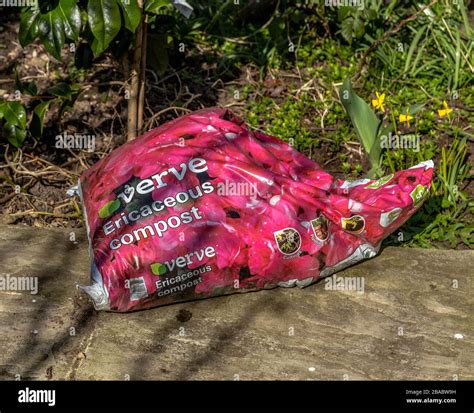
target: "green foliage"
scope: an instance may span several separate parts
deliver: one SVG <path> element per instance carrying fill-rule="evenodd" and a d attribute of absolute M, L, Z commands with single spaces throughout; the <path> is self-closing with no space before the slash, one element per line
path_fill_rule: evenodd
<path fill-rule="evenodd" d="M 443 146 L 441 153 L 441 157 L 437 173 L 439 180 L 434 182 L 433 189 L 434 195 L 441 197 L 441 208 L 448 208 L 455 207 L 458 203 L 467 201 L 467 195 L 463 191 L 459 189 L 459 185 L 468 177 L 469 167 L 466 162 L 467 158 L 467 138 L 454 140 L 448 150 Z"/>
<path fill-rule="evenodd" d="M 31 7 L 22 10 L 19 36 L 20 44 L 24 47 L 33 42 L 36 38 L 40 39 L 47 52 L 57 59 L 61 60 L 61 51 L 65 44 L 66 38 L 75 43 L 79 40 L 83 26 L 82 17 L 85 17 L 94 38 L 92 42 L 92 49 L 95 55 L 99 55 L 105 51 L 121 29 L 123 19 L 123 27 L 134 33 L 141 20 L 141 13 L 136 0 L 89 0 L 86 8 L 82 14 L 77 0 L 64 0 L 54 1 L 50 0 L 42 2 L 39 8 Z"/>
<path fill-rule="evenodd" d="M 384 23 L 388 17 L 393 15 L 393 10 L 397 2 L 396 0 L 392 0 L 388 6 L 381 0 L 366 1 L 364 7 L 360 8 L 356 6 L 337 7 L 337 20 L 339 24 L 339 29 L 338 33 L 350 44 L 355 40 L 360 40 L 366 35 L 374 35 L 378 36 L 383 33 Z"/>
<path fill-rule="evenodd" d="M 440 150 L 431 140 L 422 146 L 413 162 L 432 157 L 433 153 L 439 153 L 440 157 L 435 169 L 435 174 L 432 184 L 431 196 L 422 207 L 401 229 L 404 236 L 402 241 L 408 241 L 408 245 L 427 247 L 447 245 L 453 248 L 461 244 L 470 248 L 474 247 L 472 215 L 474 211 L 474 204 L 472 199 L 463 189 L 472 178 L 469 172 L 467 139 L 455 137 L 449 147 L 442 146 Z M 392 157 L 393 168 L 400 169 L 405 167 L 405 158 L 400 156 Z M 397 244 L 396 237 L 391 237 L 387 242 Z"/>
<path fill-rule="evenodd" d="M 39 37 L 46 51 L 56 59 L 61 60 L 61 52 L 67 40 L 76 43 L 80 40 L 84 41 L 79 45 L 76 62 L 80 68 L 84 66 L 90 50 L 96 57 L 107 51 L 117 52 L 120 47 L 120 54 L 131 48 L 133 43 L 127 33 L 135 33 L 142 19 L 142 11 L 138 5 L 137 0 L 89 0 L 85 1 L 71 0 L 44 0 L 39 7 L 27 7 L 22 10 L 19 34 L 20 44 L 25 47 Z M 160 15 L 167 10 L 171 13 L 172 0 L 146 0 L 144 6 L 144 10 L 150 17 L 149 21 L 152 26 L 156 15 Z M 189 10 L 183 10 L 183 14 L 189 14 Z"/>
<path fill-rule="evenodd" d="M 474 213 L 474 201 L 466 189 L 471 181 L 469 157 L 469 145 L 474 137 L 468 128 L 474 121 L 470 108 L 474 105 L 473 69 L 474 63 L 472 30 L 469 26 L 464 3 L 442 0 L 404 25 L 375 48 L 369 56 L 364 75 L 357 89 L 365 101 L 358 101 L 376 126 L 377 122 L 368 104 L 376 92 L 386 93 L 386 109 L 376 112 L 381 121 L 377 134 L 371 132 L 370 121 L 351 126 L 348 116 L 339 111 L 340 106 L 332 93 L 324 94 L 323 101 L 315 102 L 301 94 L 296 98 L 274 99 L 257 97 L 256 101 L 250 103 L 247 113 L 254 127 L 265 127 L 265 131 L 296 141 L 296 147 L 308 154 L 328 138 L 333 141 L 332 149 L 338 152 L 341 173 L 367 175 L 360 164 L 353 165 L 344 143 L 357 136 L 366 152 L 370 154 L 370 137 L 374 140 L 388 134 L 417 137 L 420 143 L 418 148 L 390 148 L 381 152 L 378 161 L 381 172 L 387 173 L 406 168 L 429 159 L 435 159 L 435 173 L 430 197 L 419 210 L 401 229 L 402 239 L 396 233 L 385 242 L 391 244 L 425 247 L 474 247 L 474 241 L 472 217 Z M 320 32 L 307 30 L 297 51 L 296 65 L 302 71 L 306 71 L 328 90 L 355 73 L 354 56 L 356 51 L 364 51 L 385 33 L 418 11 L 424 4 L 400 7 L 396 0 L 388 4 L 377 1 L 370 2 L 369 9 L 378 9 L 377 16 L 369 10 L 356 11 L 338 7 L 321 9 L 314 5 L 315 15 L 305 17 L 315 28 L 321 22 L 326 23 L 332 32 L 333 39 L 321 39 Z M 306 117 L 318 125 L 323 117 L 325 126 L 329 131 L 336 124 L 335 131 L 314 133 L 310 124 L 300 121 Z M 453 110 L 450 117 L 440 117 L 437 110 L 442 108 L 445 99 Z M 399 119 L 399 114 L 409 114 L 412 118 L 410 126 Z M 343 83 L 339 96 L 344 105 L 342 90 L 349 89 Z M 307 99 L 300 107 L 298 99 Z M 303 78 L 302 83 L 308 82 L 310 78 Z"/>
<path fill-rule="evenodd" d="M 81 14 L 76 0 L 59 0 L 56 7 L 51 9 L 45 6 L 52 6 L 54 2 L 46 2 L 42 3 L 42 8 L 31 7 L 26 9 L 22 12 L 20 26 L 19 36 L 20 44 L 24 47 L 32 42 L 39 37 L 47 52 L 59 60 L 61 56 L 61 50 L 64 45 L 66 38 L 72 41 L 77 41 L 79 37 L 79 33 L 81 29 Z"/>
<path fill-rule="evenodd" d="M 147 13 L 151 13 L 158 14 L 164 9 L 171 4 L 171 0 L 147 0 L 145 4 L 144 8 Z"/>
<path fill-rule="evenodd" d="M 26 111 L 24 106 L 20 103 L 16 101 L 7 101 L 0 103 L 0 120 L 3 120 L 3 132 L 10 143 L 16 147 L 20 147 L 22 144 L 26 136 Z"/>
<path fill-rule="evenodd" d="M 441 0 L 419 13 L 428 0 L 420 2 L 374 0 L 364 2 L 365 7 L 328 7 L 318 0 L 281 0 L 262 12 L 263 2 L 241 1 L 239 6 L 232 1 L 191 2 L 195 9 L 191 20 L 179 20 L 170 0 L 145 0 L 144 11 L 148 14 L 149 32 L 147 57 L 150 67 L 163 74 L 177 56 L 176 45 L 183 42 L 188 50 L 202 50 L 209 66 L 217 65 L 217 76 L 240 75 L 243 66 L 259 69 L 261 79 L 288 72 L 299 78 L 296 85 L 285 85 L 284 93 L 262 93 L 261 84 L 250 83 L 241 87 L 240 93 L 250 125 L 282 138 L 312 158 L 320 149 L 338 172 L 358 177 L 392 172 L 429 159 L 435 159 L 435 174 L 430 198 L 401 229 L 404 245 L 427 247 L 473 247 L 473 201 L 468 186 L 471 181 L 469 157 L 472 146 L 474 117 L 470 108 L 474 107 L 474 39 L 464 1 Z M 19 38 L 23 47 L 38 38 L 50 54 L 58 59 L 67 40 L 76 43 L 75 65 L 80 69 L 90 68 L 94 58 L 110 51 L 117 58 L 133 48 L 133 37 L 142 17 L 135 0 L 43 0 L 39 9 L 26 8 L 22 10 Z M 73 103 L 79 91 L 73 81 L 50 86 L 44 99 L 25 105 L 15 102 L 5 102 L 0 105 L 0 121 L 4 134 L 13 145 L 21 146 L 28 130 L 35 137 L 41 136 L 46 112 L 55 105 L 62 112 Z M 390 148 L 382 150 L 381 137 L 390 134 L 420 138 L 420 148 Z M 32 84 L 16 80 L 15 88 L 32 97 L 42 93 Z M 188 70 L 180 74 L 181 81 L 205 84 L 198 71 Z M 361 53 L 371 50 L 353 91 L 349 80 L 359 69 Z M 386 109 L 374 111 L 370 105 L 376 92 L 385 94 Z M 370 161 L 370 169 L 358 153 L 357 138 Z M 449 117 L 438 115 L 446 100 L 453 111 Z M 385 242 L 391 244 L 401 244 L 396 234 Z M 253 15 L 246 12 L 251 2 L 258 9 Z M 410 126 L 399 115 L 411 115 Z"/>
<path fill-rule="evenodd" d="M 33 111 L 33 117 L 31 121 L 30 127 L 30 131 L 33 136 L 37 138 L 41 137 L 43 133 L 44 121 L 46 113 L 52 101 L 48 99 L 47 101 L 43 101 L 36 105 Z"/>
<path fill-rule="evenodd" d="M 74 62 L 77 69 L 87 69 L 92 67 L 94 58 L 106 52 L 112 52 L 115 57 L 119 57 L 133 46 L 132 36 L 140 24 L 142 17 L 142 12 L 136 0 L 43 0 L 39 6 L 24 7 L 21 11 L 19 37 L 20 45 L 24 47 L 39 39 L 47 52 L 57 60 L 61 60 L 61 53 L 67 41 L 77 44 Z M 0 119 L 4 118 L 3 131 L 9 142 L 16 147 L 21 147 L 29 131 L 33 137 L 39 138 L 42 134 L 47 111 L 54 106 L 59 106 L 59 117 L 74 104 L 80 90 L 79 86 L 65 82 L 61 82 L 50 86 L 47 90 L 48 96 L 36 99 L 36 104 L 26 106 L 18 102 L 3 102 Z M 144 7 L 145 12 L 149 14 L 150 29 L 148 54 L 150 66 L 163 74 L 169 64 L 168 51 L 170 44 L 170 38 L 163 30 L 159 35 L 152 31 L 156 22 L 166 10 L 171 14 L 172 0 L 146 0 Z M 21 82 L 16 74 L 15 85 L 17 91 L 38 98 L 40 95 L 35 84 Z M 29 128 L 26 123 L 26 109 L 32 109 Z M 21 116 L 21 121 L 14 119 L 12 112 Z"/>
<path fill-rule="evenodd" d="M 358 138 L 369 157 L 372 169 L 368 174 L 369 178 L 377 175 L 381 176 L 380 165 L 382 148 L 380 142 L 380 137 L 379 133 L 381 122 L 367 103 L 354 92 L 349 77 L 344 82 L 340 91 L 341 101 L 350 117 L 357 134 Z"/>
<path fill-rule="evenodd" d="M 403 27 L 397 35 L 390 37 L 379 45 L 372 55 L 371 64 L 371 72 L 384 72 L 387 77 L 393 79 L 404 79 L 416 84 L 423 85 L 428 93 L 433 94 L 438 90 L 448 89 L 454 91 L 469 84 L 472 80 L 472 76 L 474 65 L 474 37 L 466 16 L 466 6 L 462 0 L 454 3 L 447 0 L 442 0 L 426 10 L 419 17 Z M 400 7 L 395 8 L 392 18 L 394 24 L 406 17 L 406 13 L 412 14 L 421 8 L 421 4 L 402 11 Z M 356 47 L 367 48 L 378 36 L 365 35 L 358 43 Z"/>
<path fill-rule="evenodd" d="M 300 99 L 287 98 L 281 105 L 275 105 L 271 98 L 264 98 L 261 102 L 255 103 L 250 103 L 247 113 L 247 120 L 251 126 L 258 127 L 263 123 L 268 123 L 265 129 L 265 132 L 278 137 L 286 141 L 299 150 L 305 152 L 309 147 L 314 138 L 314 134 L 312 134 L 303 127 L 302 122 L 308 115 L 311 108 L 311 103 L 307 95 L 303 95 Z"/>
<path fill-rule="evenodd" d="M 102 53 L 108 47 L 110 43 L 120 31 L 121 23 L 120 8 L 116 0 L 89 0 L 87 9 L 89 26 L 94 36 L 94 40 L 92 44 L 92 49 L 95 55 Z"/>

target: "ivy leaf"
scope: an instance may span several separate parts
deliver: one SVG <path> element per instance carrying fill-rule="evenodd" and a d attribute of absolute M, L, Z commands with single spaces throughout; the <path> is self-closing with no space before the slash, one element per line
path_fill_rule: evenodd
<path fill-rule="evenodd" d="M 24 11 L 21 14 L 20 26 L 19 31 L 19 41 L 22 47 L 24 47 L 31 43 L 38 35 L 38 24 L 40 16 L 39 10 L 36 8 L 29 8 Z"/>
<path fill-rule="evenodd" d="M 121 6 L 123 13 L 126 28 L 133 33 L 134 33 L 140 23 L 141 19 L 141 11 L 137 3 L 137 0 L 118 0 L 118 4 Z"/>
<path fill-rule="evenodd" d="M 92 48 L 95 55 L 101 54 L 108 46 L 120 30 L 121 24 L 121 19 L 120 10 L 116 0 L 89 0 L 87 9 L 90 27 L 95 39 L 92 44 Z"/>
<path fill-rule="evenodd" d="M 65 34 L 63 21 L 57 9 L 56 9 L 46 14 L 41 16 L 38 25 L 38 34 L 47 52 L 58 60 L 61 60 L 61 50 L 65 42 Z"/>
<path fill-rule="evenodd" d="M 18 102 L 14 101 L 8 101 L 10 102 L 5 102 L 4 113 L 5 118 L 8 123 L 14 126 L 18 126 L 24 130 L 26 126 L 26 111 L 23 105 Z"/>
<path fill-rule="evenodd" d="M 63 22 L 64 30 L 65 35 L 71 40 L 76 41 L 79 39 L 79 34 L 81 27 L 81 16 L 79 8 L 77 5 L 77 0 L 60 0 L 57 11 Z"/>
<path fill-rule="evenodd" d="M 14 146 L 18 148 L 20 148 L 22 145 L 26 137 L 26 130 L 19 128 L 16 126 L 10 123 L 5 123 L 4 127 L 3 125 L 3 130 L 5 135 L 10 143 Z"/>

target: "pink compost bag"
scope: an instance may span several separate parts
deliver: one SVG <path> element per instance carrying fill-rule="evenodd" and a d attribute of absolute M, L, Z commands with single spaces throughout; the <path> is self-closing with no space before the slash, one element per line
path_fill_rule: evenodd
<path fill-rule="evenodd" d="M 212 108 L 192 113 L 167 123 L 116 149 L 84 173 L 78 185 L 86 220 L 92 261 L 92 285 L 81 287 L 91 296 L 96 309 L 124 312 L 206 297 L 278 287 L 303 287 L 359 261 L 376 255 L 382 240 L 407 220 L 426 199 L 433 172 L 433 161 L 428 161 L 377 180 L 363 179 L 352 181 L 336 179 L 315 163 L 278 138 L 251 130 L 228 110 Z"/>

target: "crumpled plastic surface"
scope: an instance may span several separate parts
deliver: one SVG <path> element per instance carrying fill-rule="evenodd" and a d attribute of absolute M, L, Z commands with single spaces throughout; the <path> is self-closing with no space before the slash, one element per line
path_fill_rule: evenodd
<path fill-rule="evenodd" d="M 276 287 L 305 286 L 365 258 L 373 257 L 378 252 L 381 241 L 408 219 L 427 197 L 433 172 L 433 162 L 429 161 L 377 180 L 364 179 L 352 182 L 335 178 L 309 159 L 281 140 L 250 129 L 226 109 L 206 109 L 173 120 L 116 149 L 84 173 L 79 180 L 79 190 L 86 218 L 92 261 L 92 285 L 82 287 L 92 298 L 96 309 L 125 312 L 193 299 Z"/>

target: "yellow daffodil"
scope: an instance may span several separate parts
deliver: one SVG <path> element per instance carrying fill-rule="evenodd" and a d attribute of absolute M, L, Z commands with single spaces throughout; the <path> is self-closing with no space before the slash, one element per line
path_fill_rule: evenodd
<path fill-rule="evenodd" d="M 382 112 L 386 111 L 384 109 L 384 103 L 385 95 L 384 93 L 380 95 L 378 94 L 380 93 L 376 92 L 376 99 L 372 99 L 372 106 L 377 109 L 381 110 Z"/>
<path fill-rule="evenodd" d="M 450 108 L 449 107 L 446 101 L 444 99 L 443 104 L 444 109 L 440 109 L 439 108 L 438 113 L 440 117 L 444 117 L 447 116 L 449 120 L 449 115 L 453 110 Z"/>
<path fill-rule="evenodd" d="M 410 120 L 414 119 L 413 118 L 413 116 L 409 115 L 408 110 L 406 114 L 400 114 L 399 117 L 399 122 L 401 123 L 406 122 L 409 127 L 410 125 Z"/>

